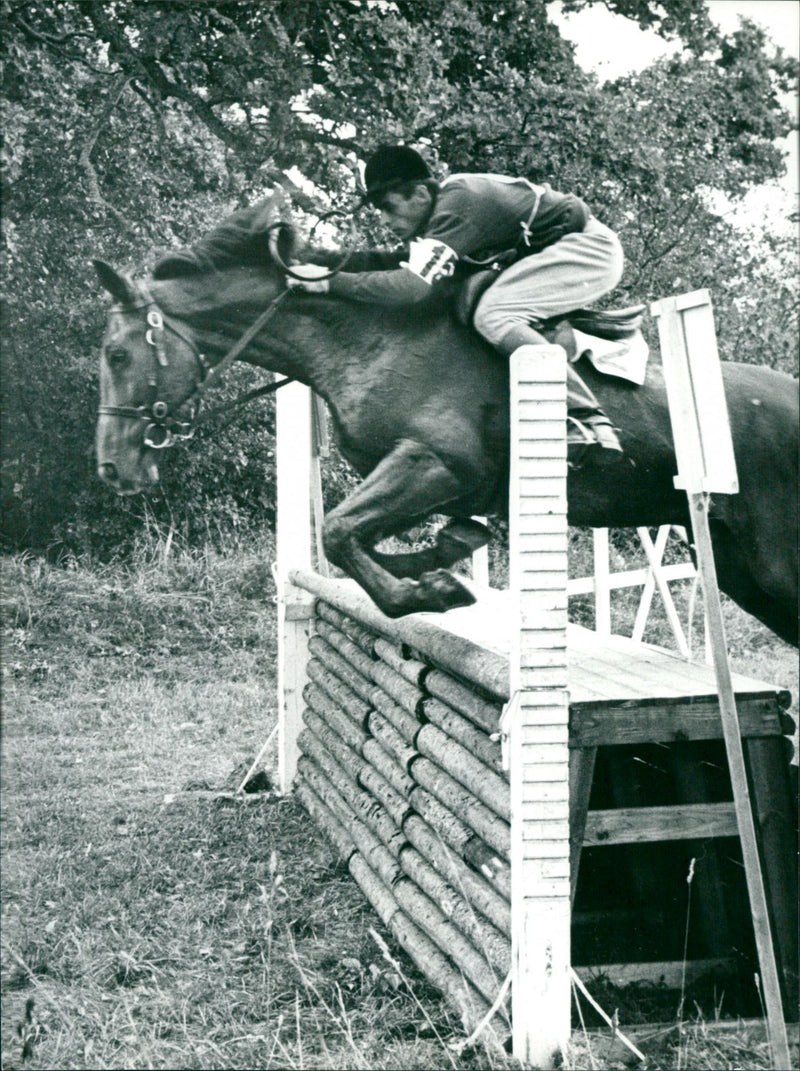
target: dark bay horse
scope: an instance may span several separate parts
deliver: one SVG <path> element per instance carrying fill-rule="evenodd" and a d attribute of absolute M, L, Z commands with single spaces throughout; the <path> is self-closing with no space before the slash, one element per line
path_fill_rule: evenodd
<path fill-rule="evenodd" d="M 384 612 L 394 617 L 421 610 L 442 611 L 474 601 L 467 589 L 446 569 L 486 540 L 486 530 L 469 519 L 473 515 L 503 515 L 507 509 L 509 450 L 507 362 L 440 304 L 391 311 L 322 295 L 285 294 L 269 324 L 243 349 L 242 360 L 308 383 L 327 402 L 342 453 L 364 479 L 360 486 L 325 519 L 324 542 L 327 558 L 357 580 Z M 288 229 L 269 228 L 281 219 L 277 198 L 233 215 L 192 248 L 165 257 L 144 285 L 97 261 L 100 280 L 115 300 L 104 337 L 100 379 L 101 407 L 96 439 L 99 476 L 120 493 L 140 492 L 157 478 L 158 452 L 148 445 L 145 430 L 155 403 L 173 415 L 212 366 L 218 363 L 265 308 L 284 290 L 284 275 L 271 256 L 269 235 L 288 241 Z M 793 378 L 770 369 L 725 362 L 723 372 L 739 474 L 740 493 L 713 499 L 711 521 L 719 585 L 729 596 L 785 640 L 797 644 L 798 391 Z M 691 525 L 685 495 L 672 487 L 676 467 L 662 370 L 653 358 L 644 387 L 599 374 L 582 359 L 579 369 L 621 435 L 626 460 L 610 470 L 588 464 L 569 473 L 569 523 L 593 527 Z M 397 556 L 376 551 L 373 545 L 426 519 L 433 513 L 453 518 L 430 548 Z"/>

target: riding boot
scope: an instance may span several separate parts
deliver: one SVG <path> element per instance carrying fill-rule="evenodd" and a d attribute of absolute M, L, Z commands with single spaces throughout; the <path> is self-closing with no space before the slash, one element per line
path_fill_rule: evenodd
<path fill-rule="evenodd" d="M 586 430 L 590 431 L 588 439 L 584 436 L 584 445 L 586 449 L 596 445 L 601 447 L 601 451 L 595 451 L 598 463 L 605 465 L 613 465 L 622 459 L 623 450 L 615 431 L 608 418 L 604 413 L 593 393 L 577 372 L 571 363 L 567 363 L 567 397 L 568 419 L 570 426 L 580 436 Z M 568 443 L 571 442 L 568 429 Z"/>
<path fill-rule="evenodd" d="M 604 466 L 616 464 L 623 456 L 621 444 L 608 418 L 603 412 L 594 394 L 584 382 L 573 366 L 568 362 L 566 375 L 568 420 L 567 439 L 569 460 L 572 467 L 579 467 L 590 454 L 597 463 Z M 551 344 L 532 327 L 525 325 L 515 325 L 501 339 L 498 347 L 507 357 L 524 345 L 542 346 Z"/>

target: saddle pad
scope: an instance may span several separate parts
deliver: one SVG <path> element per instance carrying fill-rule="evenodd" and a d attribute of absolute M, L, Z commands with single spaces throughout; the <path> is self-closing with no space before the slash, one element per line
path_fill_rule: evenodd
<path fill-rule="evenodd" d="M 637 385 L 642 385 L 645 379 L 649 354 L 649 348 L 641 332 L 637 330 L 632 336 L 621 340 L 608 340 L 585 334 L 573 327 L 572 332 L 575 342 L 575 356 L 570 358 L 574 362 L 584 355 L 591 362 L 598 372 L 622 378 Z"/>

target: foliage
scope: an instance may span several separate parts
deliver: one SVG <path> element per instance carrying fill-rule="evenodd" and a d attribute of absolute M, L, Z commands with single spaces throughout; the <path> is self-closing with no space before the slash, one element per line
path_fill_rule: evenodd
<path fill-rule="evenodd" d="M 712 191 L 733 199 L 783 173 L 779 142 L 792 124 L 778 96 L 796 85 L 796 67 L 749 22 L 726 38 L 710 25 L 704 0 L 611 0 L 609 8 L 684 44 L 681 54 L 638 75 L 603 85 L 576 66 L 572 47 L 549 20 L 545 0 L 276 0 L 266 5 L 243 0 L 3 0 L 5 339 L 3 351 L 4 536 L 14 546 L 64 545 L 104 554 L 131 540 L 148 515 L 199 541 L 210 531 L 258 524 L 271 507 L 271 408 L 248 411 L 221 437 L 209 435 L 168 467 L 163 490 L 147 507 L 116 502 L 92 477 L 91 444 L 97 388 L 95 355 L 103 313 L 89 259 L 96 254 L 127 270 L 146 270 L 159 250 L 189 243 L 225 213 L 280 183 L 304 213 L 354 205 L 360 159 L 379 142 L 398 138 L 421 145 L 439 171 L 470 168 L 521 174 L 579 194 L 622 235 L 628 269 L 614 302 L 647 300 L 700 286 L 712 287 L 725 356 L 792 369 L 798 349 L 792 244 L 769 234 L 743 235 L 715 209 Z M 364 239 L 379 239 L 373 218 L 361 221 Z M 565 10 L 581 10 L 588 0 L 567 0 Z"/>

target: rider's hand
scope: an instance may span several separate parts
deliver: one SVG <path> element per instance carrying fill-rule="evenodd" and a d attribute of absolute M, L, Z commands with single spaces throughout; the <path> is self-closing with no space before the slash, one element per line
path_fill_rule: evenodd
<path fill-rule="evenodd" d="M 325 277 L 329 275 L 329 269 L 320 265 L 304 264 L 306 265 L 291 265 L 291 272 L 303 278 L 296 278 L 292 275 L 286 274 L 286 284 L 289 289 L 295 289 L 310 293 L 327 293 L 329 289 L 329 281 Z"/>

